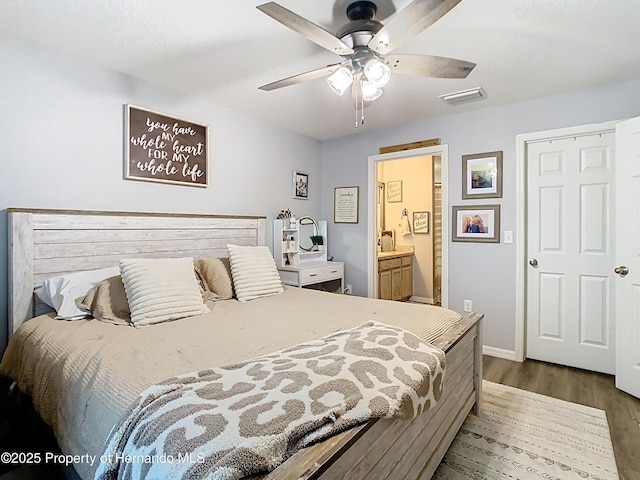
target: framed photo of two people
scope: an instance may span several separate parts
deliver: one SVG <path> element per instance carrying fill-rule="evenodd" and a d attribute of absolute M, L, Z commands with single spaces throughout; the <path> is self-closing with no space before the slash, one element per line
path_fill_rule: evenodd
<path fill-rule="evenodd" d="M 452 241 L 461 242 L 475 242 L 496 243 L 500 243 L 500 205 L 484 205 L 452 206 Z"/>

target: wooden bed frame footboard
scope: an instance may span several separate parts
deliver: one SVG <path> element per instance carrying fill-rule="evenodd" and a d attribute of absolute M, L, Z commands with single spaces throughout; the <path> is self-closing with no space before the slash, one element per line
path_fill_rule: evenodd
<path fill-rule="evenodd" d="M 471 411 L 479 416 L 482 402 L 482 314 L 472 314 L 459 325 L 445 334 L 434 344 L 446 352 L 446 373 L 443 396 L 435 407 L 411 420 L 384 419 L 373 421 L 345 432 L 297 453 L 270 474 L 260 477 L 264 480 L 427 480 L 431 478 L 466 417 Z"/>

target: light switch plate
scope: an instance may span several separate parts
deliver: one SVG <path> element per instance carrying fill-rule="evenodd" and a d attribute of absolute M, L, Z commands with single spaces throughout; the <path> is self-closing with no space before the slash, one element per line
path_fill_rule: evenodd
<path fill-rule="evenodd" d="M 505 244 L 509 244 L 513 243 L 513 231 L 504 231 L 504 242 Z"/>

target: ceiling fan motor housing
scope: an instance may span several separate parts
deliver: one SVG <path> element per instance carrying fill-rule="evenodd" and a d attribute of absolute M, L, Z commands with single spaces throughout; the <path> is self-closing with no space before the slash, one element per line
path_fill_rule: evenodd
<path fill-rule="evenodd" d="M 370 20 L 374 18 L 377 11 L 377 6 L 373 2 L 364 0 L 366 1 L 357 1 L 349 5 L 346 10 L 347 16 L 350 20 L 357 20 L 366 19 Z"/>
<path fill-rule="evenodd" d="M 372 2 L 364 0 L 354 2 L 348 6 L 346 12 L 350 22 L 344 26 L 335 35 L 351 48 L 366 47 L 375 34 L 383 27 L 383 24 L 374 19 L 377 9 L 376 5 Z"/>
<path fill-rule="evenodd" d="M 348 46 L 354 49 L 357 47 L 366 47 L 375 34 L 384 26 L 381 23 L 375 20 L 356 20 L 350 22 L 339 30 L 336 36 Z"/>

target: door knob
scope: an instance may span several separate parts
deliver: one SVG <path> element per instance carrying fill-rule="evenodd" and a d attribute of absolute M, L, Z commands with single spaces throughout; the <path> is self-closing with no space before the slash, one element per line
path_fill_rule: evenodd
<path fill-rule="evenodd" d="M 625 276 L 629 274 L 629 271 L 628 267 L 623 265 L 623 266 L 616 267 L 614 270 L 615 273 L 621 276 Z"/>
<path fill-rule="evenodd" d="M 529 260 L 529 264 L 533 267 L 537 267 L 538 265 L 538 263 L 537 259 L 533 258 Z"/>

